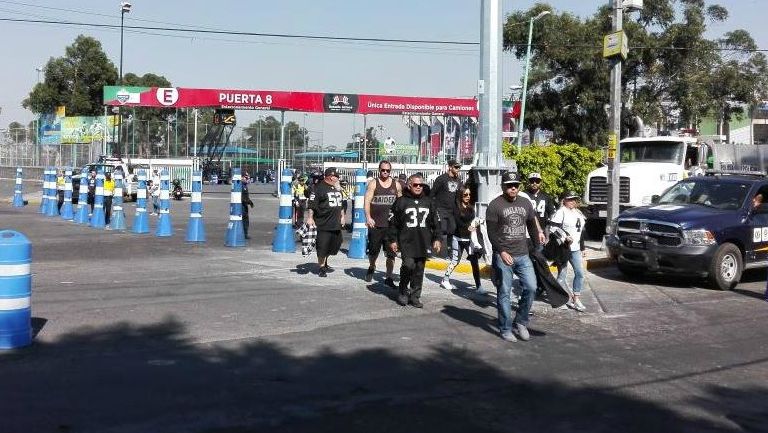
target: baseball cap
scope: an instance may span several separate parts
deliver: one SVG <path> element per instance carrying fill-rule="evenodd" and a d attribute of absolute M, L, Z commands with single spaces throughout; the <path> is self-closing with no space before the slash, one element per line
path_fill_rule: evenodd
<path fill-rule="evenodd" d="M 461 166 L 461 163 L 454 159 L 450 159 L 449 161 L 448 159 L 447 165 L 452 167 L 455 166 Z"/>
<path fill-rule="evenodd" d="M 334 167 L 329 167 L 325 169 L 324 176 L 327 177 L 334 176 L 338 177 L 339 175 L 336 168 Z"/>
<path fill-rule="evenodd" d="M 541 174 L 537 172 L 533 172 L 528 175 L 528 179 L 536 179 L 540 180 L 542 179 Z"/>
<path fill-rule="evenodd" d="M 579 199 L 580 197 L 580 195 L 574 191 L 568 191 L 564 194 L 563 198 L 564 200 L 571 199 Z"/>
<path fill-rule="evenodd" d="M 511 171 L 505 171 L 502 175 L 502 184 L 519 184 L 520 180 L 517 172 Z"/>

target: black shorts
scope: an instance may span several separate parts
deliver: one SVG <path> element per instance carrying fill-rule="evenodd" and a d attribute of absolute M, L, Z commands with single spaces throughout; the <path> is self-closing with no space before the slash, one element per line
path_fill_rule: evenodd
<path fill-rule="evenodd" d="M 336 255 L 339 251 L 343 239 L 341 230 L 335 231 L 318 231 L 316 242 L 317 257 L 326 257 Z"/>
<path fill-rule="evenodd" d="M 389 228 L 381 228 L 377 227 L 368 229 L 367 250 L 367 254 L 370 256 L 378 257 L 379 251 L 383 248 L 386 258 L 395 258 L 396 254 L 390 249 L 386 241 L 386 233 Z"/>

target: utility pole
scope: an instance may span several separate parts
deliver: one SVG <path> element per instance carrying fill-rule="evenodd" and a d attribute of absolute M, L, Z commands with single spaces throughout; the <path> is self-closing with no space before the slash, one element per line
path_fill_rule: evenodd
<path fill-rule="evenodd" d="M 620 120 L 622 104 L 621 72 L 622 68 L 622 56 L 613 56 L 610 80 L 610 105 L 609 118 L 607 172 L 607 185 L 608 189 L 606 223 L 609 224 L 620 214 L 620 153 L 618 149 L 618 145 L 620 134 Z M 623 11 L 622 0 L 612 0 L 613 34 L 623 31 Z"/>

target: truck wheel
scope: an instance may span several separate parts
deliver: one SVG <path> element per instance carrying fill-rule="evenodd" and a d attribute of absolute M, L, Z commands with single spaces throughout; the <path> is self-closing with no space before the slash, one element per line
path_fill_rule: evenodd
<path fill-rule="evenodd" d="M 631 278 L 639 278 L 645 274 L 646 270 L 642 268 L 632 266 L 621 263 L 617 263 L 618 268 L 621 273 L 625 276 Z"/>
<path fill-rule="evenodd" d="M 728 243 L 723 243 L 717 250 L 709 267 L 709 279 L 714 287 L 721 290 L 729 290 L 734 288 L 740 281 L 743 270 L 742 253 L 734 244 Z"/>

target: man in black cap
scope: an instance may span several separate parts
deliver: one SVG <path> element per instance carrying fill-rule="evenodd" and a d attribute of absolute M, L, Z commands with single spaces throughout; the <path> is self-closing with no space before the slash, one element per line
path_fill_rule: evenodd
<path fill-rule="evenodd" d="M 336 187 L 339 177 L 336 167 L 328 167 L 324 173 L 324 179 L 314 187 L 309 198 L 306 223 L 311 226 L 316 226 L 318 232 L 316 242 L 316 249 L 319 268 L 318 275 L 324 278 L 331 269 L 327 262 L 329 256 L 337 254 L 342 242 L 342 234 L 341 229 L 344 222 L 344 217 L 341 212 L 343 199 L 342 194 Z"/>
<path fill-rule="evenodd" d="M 504 340 L 513 342 L 518 340 L 513 333 L 513 323 L 511 319 L 510 294 L 514 273 L 520 280 L 522 291 L 514 321 L 514 327 L 520 339 L 527 341 L 530 337 L 527 327 L 529 319 L 529 313 L 537 286 L 535 271 L 529 255 L 528 242 L 526 236 L 526 228 L 533 242 L 544 243 L 544 235 L 537 222 L 534 210 L 530 201 L 518 196 L 520 181 L 517 172 L 507 171 L 502 174 L 502 194 L 491 201 L 486 211 L 486 221 L 488 229 L 488 236 L 492 245 L 493 253 L 492 263 L 496 277 L 494 281 L 497 287 L 497 305 L 500 335 Z"/>
<path fill-rule="evenodd" d="M 448 167 L 446 172 L 436 178 L 429 194 L 434 202 L 440 217 L 442 234 L 447 236 L 447 240 L 446 245 L 451 245 L 453 235 L 456 230 L 456 221 L 455 217 L 456 209 L 456 192 L 462 188 L 462 183 L 459 177 L 459 172 L 461 165 L 458 161 L 452 159 L 448 161 Z"/>

